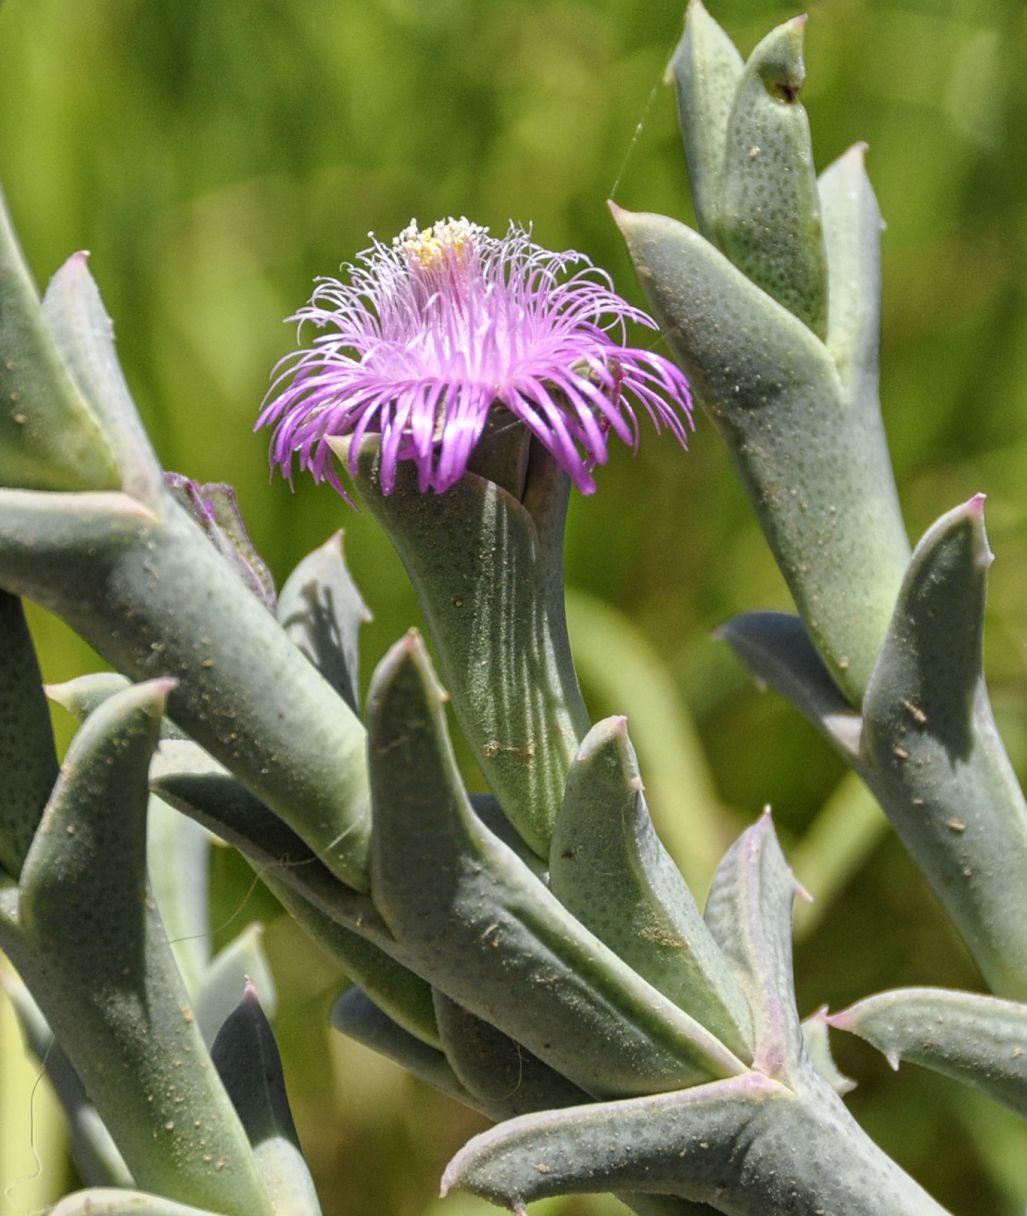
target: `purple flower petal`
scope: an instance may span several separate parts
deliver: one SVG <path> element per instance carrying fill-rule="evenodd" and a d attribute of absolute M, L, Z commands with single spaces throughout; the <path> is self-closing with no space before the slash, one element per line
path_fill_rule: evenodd
<path fill-rule="evenodd" d="M 688 383 L 676 365 L 657 353 L 624 345 L 627 321 L 657 328 L 651 318 L 619 297 L 605 274 L 579 252 L 548 252 L 513 224 L 502 239 L 463 219 L 450 219 L 419 231 L 414 222 L 388 246 L 377 241 L 346 268 L 348 280 L 319 279 L 310 303 L 289 319 L 321 329 L 308 348 L 285 357 L 276 368 L 257 426 L 274 425 L 270 461 L 291 481 L 294 458 L 319 481 L 327 479 L 345 497 L 328 440 L 346 438 L 349 443 L 348 468 L 354 474 L 360 442 L 369 434 L 381 436 L 381 491 L 391 493 L 400 462 L 414 462 L 421 492 L 443 492 L 462 478 L 494 404 L 504 405 L 558 461 L 583 494 L 595 490 L 591 469 L 606 462 L 611 433 L 634 448 L 639 440 L 637 405 L 684 446 L 693 420 Z"/>

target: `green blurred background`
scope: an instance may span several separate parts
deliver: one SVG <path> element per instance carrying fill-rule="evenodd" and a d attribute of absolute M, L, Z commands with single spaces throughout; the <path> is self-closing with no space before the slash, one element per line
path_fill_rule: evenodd
<path fill-rule="evenodd" d="M 41 284 L 71 251 L 86 248 L 115 326 L 128 379 L 166 468 L 236 485 L 252 534 L 280 581 L 301 555 L 343 525 L 350 562 L 376 615 L 364 638 L 367 667 L 419 615 L 397 560 L 369 518 L 349 512 L 329 489 L 267 479 L 267 437 L 251 431 L 272 365 L 294 342 L 282 319 L 307 299 L 314 275 L 334 273 L 376 234 L 387 240 L 410 220 L 464 214 L 501 232 L 509 219 L 531 224 L 540 244 L 585 250 L 637 302 L 640 294 L 604 201 L 692 218 L 670 93 L 659 83 L 683 17 L 677 0 L 9 0 L 0 9 L 0 175 L 28 258 Z M 566 555 L 576 644 L 593 713 L 629 712 L 660 825 L 701 888 L 712 852 L 771 802 L 787 849 L 817 901 L 802 924 L 796 964 L 800 1008 L 836 1007 L 883 987 L 920 983 L 979 987 L 977 975 L 900 848 L 877 824 L 834 757 L 787 706 L 754 689 L 710 631 L 732 613 L 789 602 L 713 429 L 701 418 L 689 455 L 647 434 L 638 456 L 616 451 L 594 497 L 573 502 Z M 986 657 L 995 708 L 1021 776 L 1027 768 L 1027 537 L 1023 470 L 1027 464 L 1027 309 L 1024 290 L 1027 10 L 1021 0 L 820 0 L 808 25 L 806 100 L 819 167 L 862 138 L 885 218 L 884 411 L 911 535 L 977 490 L 987 491 L 993 566 Z M 227 856 L 219 856 L 219 914 L 229 933 L 262 916 L 282 998 L 278 1023 L 296 1115 L 328 1214 L 412 1216 L 435 1210 L 440 1169 L 479 1121 L 325 1028 L 339 976 L 280 918 Z M 1027 1143 L 1014 1118 L 950 1083 L 908 1067 L 896 1078 L 873 1052 L 836 1039 L 839 1060 L 861 1083 L 849 1101 L 871 1132 L 945 1204 L 962 1213 L 1020 1214 L 1027 1189 Z M 70 1184 L 43 1092 L 19 1063 L 9 1023 L 0 1061 L 0 1216 L 34 1210 Z M 766 0 L 709 5 L 746 54 L 761 34 L 799 9 Z M 88 651 L 57 622 L 33 615 L 46 679 L 65 679 L 94 665 Z M 614 1200 L 542 1204 L 563 1214 L 613 1211 Z M 453 1216 L 486 1210 L 457 1196 L 443 1206 Z"/>

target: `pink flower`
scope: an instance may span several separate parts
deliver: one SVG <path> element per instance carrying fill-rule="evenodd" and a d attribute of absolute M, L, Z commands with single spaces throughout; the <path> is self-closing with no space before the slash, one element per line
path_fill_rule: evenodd
<path fill-rule="evenodd" d="M 369 434 L 381 437 L 380 485 L 386 495 L 393 490 L 399 461 L 415 463 L 420 491 L 444 492 L 462 477 L 493 406 L 504 406 L 553 455 L 582 493 L 594 492 L 592 469 L 606 461 L 609 432 L 635 448 L 639 439 L 636 406 L 642 406 L 658 429 L 664 424 L 684 447 L 692 423 L 689 385 L 675 365 L 656 353 L 624 345 L 626 320 L 656 328 L 653 320 L 615 294 L 608 277 L 579 252 L 547 252 L 514 224 L 501 240 L 465 219 L 450 219 L 419 231 L 414 222 L 388 246 L 377 242 L 346 267 L 347 281 L 320 279 L 310 302 L 290 319 L 322 329 L 310 347 L 285 358 L 279 366 L 257 425 L 275 425 L 270 458 L 291 481 L 294 457 L 320 481 L 327 478 L 345 497 L 327 440 L 348 436 L 350 473 L 354 473 L 360 441 Z"/>

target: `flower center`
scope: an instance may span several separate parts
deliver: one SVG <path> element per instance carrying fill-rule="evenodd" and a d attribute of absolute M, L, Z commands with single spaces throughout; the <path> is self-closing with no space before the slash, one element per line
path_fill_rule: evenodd
<path fill-rule="evenodd" d="M 478 255 L 478 238 L 487 234 L 487 230 L 463 217 L 439 222 L 419 231 L 414 221 L 394 239 L 393 246 L 404 254 L 411 269 L 414 273 L 437 272 L 448 266 L 465 269 L 469 261 Z"/>

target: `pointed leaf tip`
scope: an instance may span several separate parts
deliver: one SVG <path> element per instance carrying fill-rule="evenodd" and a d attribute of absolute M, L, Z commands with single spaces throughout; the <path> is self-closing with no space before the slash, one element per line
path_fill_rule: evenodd
<path fill-rule="evenodd" d="M 877 797 L 958 929 L 992 989 L 1001 996 L 1022 998 L 1027 991 L 1023 963 L 1027 950 L 1027 805 L 995 726 L 982 671 L 983 628 L 988 566 L 992 560 L 983 523 L 983 497 L 976 495 L 936 520 L 914 550 L 863 704 L 862 759 Z"/>
<path fill-rule="evenodd" d="M 167 699 L 171 694 L 179 685 L 179 681 L 176 677 L 167 676 L 156 678 L 148 682 L 153 691 L 155 696 L 162 699 L 162 704 L 166 703 Z"/>
<path fill-rule="evenodd" d="M 994 555 L 989 546 L 984 522 L 986 494 L 979 492 L 971 497 L 963 506 L 967 518 L 974 527 L 973 542 L 973 562 L 978 569 L 985 570 L 994 562 Z"/>
<path fill-rule="evenodd" d="M 799 1019 L 795 1006 L 791 948 L 793 900 L 797 884 L 778 843 L 769 806 L 758 820 L 734 842 L 718 868 L 706 903 L 705 919 L 716 941 L 733 966 L 752 1009 L 756 1039 L 755 1066 L 771 1077 L 788 1077 L 799 1067 Z"/>
<path fill-rule="evenodd" d="M 791 104 L 797 101 L 799 92 L 805 80 L 804 47 L 804 33 L 807 16 L 802 14 L 784 23 L 771 32 L 754 50 L 750 63 L 769 92 L 780 101 Z"/>
<path fill-rule="evenodd" d="M 826 1019 L 830 1026 L 860 1036 L 882 1053 L 895 1070 L 904 1059 L 977 1088 L 1020 1114 L 1027 1115 L 1027 1056 L 1023 1050 L 1027 1035 L 1027 1009 L 1022 1003 L 980 994 L 929 988 L 909 988 L 877 993 Z"/>

